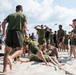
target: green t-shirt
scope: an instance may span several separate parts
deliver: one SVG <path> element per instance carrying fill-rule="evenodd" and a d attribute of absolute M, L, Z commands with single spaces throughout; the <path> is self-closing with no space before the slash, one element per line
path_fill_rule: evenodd
<path fill-rule="evenodd" d="M 37 29 L 38 33 L 38 37 L 41 38 L 45 38 L 45 33 L 46 29 Z"/>
<path fill-rule="evenodd" d="M 17 12 L 12 14 L 11 14 L 6 17 L 5 19 L 8 23 L 8 30 L 18 30 L 22 31 L 23 23 L 26 22 L 26 16 L 23 14 L 19 12 Z"/>
<path fill-rule="evenodd" d="M 38 46 L 40 44 L 36 41 L 31 41 L 33 40 L 29 41 L 30 45 L 33 46 Z"/>
<path fill-rule="evenodd" d="M 54 44 L 54 38 L 53 40 L 54 35 L 52 35 L 54 34 L 50 35 L 50 44 Z"/>
<path fill-rule="evenodd" d="M 75 29 L 70 32 L 76 34 L 76 29 Z M 76 36 L 73 36 L 73 38 L 76 38 Z"/>
<path fill-rule="evenodd" d="M 34 54 L 36 54 L 40 51 L 38 47 L 38 42 L 34 41 L 30 40 L 32 41 L 29 41 L 29 47 L 30 51 Z"/>
<path fill-rule="evenodd" d="M 58 37 L 63 37 L 64 35 L 64 30 L 62 29 L 60 30 L 58 30 Z"/>
<path fill-rule="evenodd" d="M 76 34 L 76 29 L 75 29 L 70 32 L 72 32 Z"/>

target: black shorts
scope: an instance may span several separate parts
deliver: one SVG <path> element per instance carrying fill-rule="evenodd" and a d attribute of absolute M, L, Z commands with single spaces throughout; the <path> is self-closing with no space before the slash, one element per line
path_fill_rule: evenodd
<path fill-rule="evenodd" d="M 64 39 L 59 37 L 58 41 L 60 42 L 64 41 L 62 40 Z"/>
<path fill-rule="evenodd" d="M 2 40 L 0 38 L 0 44 L 2 44 Z"/>
<path fill-rule="evenodd" d="M 24 42 L 24 36 L 23 32 L 19 31 L 8 31 L 8 32 L 6 36 L 6 42 L 5 42 L 7 46 L 14 48 L 18 47 L 22 47 Z"/>

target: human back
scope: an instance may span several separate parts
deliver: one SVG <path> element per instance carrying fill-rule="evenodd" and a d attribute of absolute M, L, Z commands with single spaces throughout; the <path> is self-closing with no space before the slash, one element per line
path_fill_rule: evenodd
<path fill-rule="evenodd" d="M 16 12 L 8 15 L 5 19 L 8 22 L 8 26 L 7 29 L 8 29 L 8 32 L 6 37 L 6 44 L 7 44 L 7 46 L 9 46 L 9 47 L 22 47 L 23 46 L 23 41 L 24 41 L 23 36 L 25 35 L 22 32 L 23 31 L 24 23 L 26 23 L 26 18 L 25 15 L 22 12 L 23 10 L 21 5 L 16 6 Z M 25 27 L 27 27 L 25 26 Z M 11 36 L 9 37 L 9 36 Z M 26 25 L 26 24 L 25 24 Z M 11 40 L 12 39 L 12 40 Z"/>
<path fill-rule="evenodd" d="M 17 13 L 13 13 L 7 16 L 8 17 L 4 20 L 8 20 L 6 21 L 9 22 L 8 26 L 8 30 L 18 30 L 22 31 L 22 29 L 24 21 L 26 21 L 26 16 L 23 14 L 19 12 L 15 12 Z"/>

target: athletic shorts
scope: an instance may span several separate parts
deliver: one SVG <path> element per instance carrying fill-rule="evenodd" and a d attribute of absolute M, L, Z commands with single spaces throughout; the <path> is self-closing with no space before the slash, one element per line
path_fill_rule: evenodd
<path fill-rule="evenodd" d="M 73 38 L 71 44 L 72 45 L 76 45 L 76 38 Z"/>
<path fill-rule="evenodd" d="M 2 40 L 0 38 L 0 44 L 2 44 Z"/>
<path fill-rule="evenodd" d="M 63 40 L 63 38 L 61 38 L 60 37 L 59 42 L 62 42 Z"/>
<path fill-rule="evenodd" d="M 30 56 L 30 61 L 32 61 L 43 62 L 42 60 L 37 57 L 39 56 L 34 55 L 36 56 Z M 48 55 L 44 55 L 44 58 L 47 60 L 49 56 Z"/>
<path fill-rule="evenodd" d="M 45 43 L 46 43 L 46 39 L 44 38 L 40 38 L 38 39 L 39 45 L 41 45 Z"/>
<path fill-rule="evenodd" d="M 42 62 L 42 60 L 41 60 L 36 56 L 31 56 L 29 57 L 31 62 L 32 61 Z"/>
<path fill-rule="evenodd" d="M 24 42 L 24 36 L 23 32 L 19 31 L 17 31 L 11 30 L 10 32 L 9 30 L 6 36 L 6 41 L 5 42 L 7 46 L 14 48 L 18 47 L 22 47 Z"/>

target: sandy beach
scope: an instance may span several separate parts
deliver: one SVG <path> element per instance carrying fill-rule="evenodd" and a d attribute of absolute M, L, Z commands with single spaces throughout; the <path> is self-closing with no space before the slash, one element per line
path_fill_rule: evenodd
<path fill-rule="evenodd" d="M 25 63 L 17 62 L 13 63 L 13 70 L 10 70 L 9 67 L 9 63 L 7 66 L 7 73 L 6 74 L 2 73 L 3 65 L 3 57 L 0 57 L 0 75 L 69 75 L 71 74 L 66 74 L 64 70 L 60 69 L 56 66 L 53 64 L 49 62 L 49 64 L 52 66 L 46 66 L 45 63 L 41 62 L 37 62 L 33 61 Z M 76 63 L 75 65 L 76 61 L 76 60 L 73 59 L 73 58 L 69 60 L 68 58 L 69 56 L 69 51 L 67 52 L 68 51 L 64 52 L 58 52 L 59 56 L 59 60 L 63 61 L 62 62 L 62 63 L 66 63 L 66 62 L 70 64 L 71 64 L 71 66 L 65 65 L 65 67 L 67 70 L 69 66 L 69 70 L 72 71 L 71 69 L 72 69 L 76 70 Z M 2 50 L 0 50 L 0 54 L 1 52 L 4 53 L 4 47 L 3 45 Z M 74 75 L 76 75 L 75 73 Z"/>

